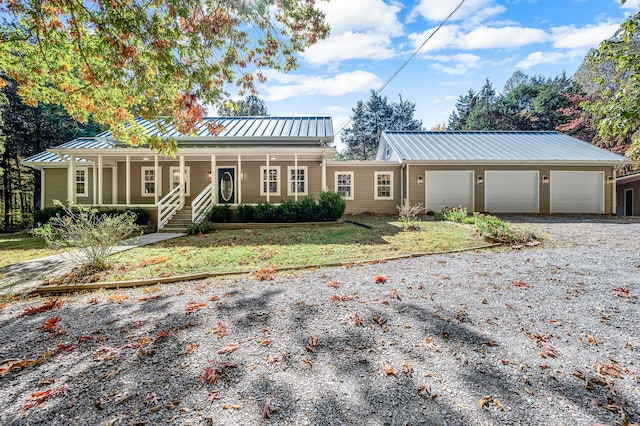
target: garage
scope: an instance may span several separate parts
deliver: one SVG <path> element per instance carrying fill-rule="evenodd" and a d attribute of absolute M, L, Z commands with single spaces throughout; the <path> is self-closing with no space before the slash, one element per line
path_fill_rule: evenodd
<path fill-rule="evenodd" d="M 539 200 L 538 171 L 486 171 L 484 179 L 485 191 L 485 210 L 494 213 L 539 213 Z"/>
<path fill-rule="evenodd" d="M 426 177 L 425 197 L 427 210 L 438 212 L 448 207 L 456 207 L 460 205 L 465 206 L 470 213 L 474 210 L 474 198 L 473 193 L 474 171 L 428 171 L 424 173 Z"/>
<path fill-rule="evenodd" d="M 579 213 L 604 214 L 604 173 L 600 171 L 550 171 L 550 213 Z"/>

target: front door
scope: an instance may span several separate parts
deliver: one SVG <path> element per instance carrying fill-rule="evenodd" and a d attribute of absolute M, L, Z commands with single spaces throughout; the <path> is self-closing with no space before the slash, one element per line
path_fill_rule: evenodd
<path fill-rule="evenodd" d="M 624 193 L 625 199 L 624 205 L 625 211 L 625 216 L 633 216 L 633 189 L 626 189 Z"/>
<path fill-rule="evenodd" d="M 235 204 L 235 168 L 219 168 L 217 173 L 218 185 L 218 204 Z"/>

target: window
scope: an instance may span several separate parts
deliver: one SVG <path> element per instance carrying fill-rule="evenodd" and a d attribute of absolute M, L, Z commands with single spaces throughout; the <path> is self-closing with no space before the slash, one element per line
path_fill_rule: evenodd
<path fill-rule="evenodd" d="M 280 170 L 280 166 L 270 166 L 267 170 L 267 166 L 261 166 L 260 170 L 261 176 L 261 190 L 260 195 L 264 196 L 268 194 L 273 195 L 280 195 L 279 178 Z"/>
<path fill-rule="evenodd" d="M 144 197 L 151 197 L 155 196 L 156 190 L 155 167 L 141 167 L 141 176 L 142 180 L 141 185 L 141 195 Z M 159 174 L 158 179 L 158 195 L 161 195 L 161 168 L 158 169 Z"/>
<path fill-rule="evenodd" d="M 297 195 L 307 195 L 307 174 L 308 169 L 307 166 L 301 166 L 297 168 L 289 166 L 288 169 L 288 195 L 295 195 L 297 186 Z"/>
<path fill-rule="evenodd" d="M 374 185 L 375 187 L 374 192 L 374 199 L 378 200 L 393 199 L 393 172 L 374 172 Z"/>
<path fill-rule="evenodd" d="M 76 168 L 76 178 L 75 182 L 76 192 L 76 196 L 84 197 L 88 197 L 88 178 L 87 180 L 88 173 L 88 169 L 84 167 L 82 168 Z"/>
<path fill-rule="evenodd" d="M 180 167 L 176 166 L 170 167 L 171 185 L 171 190 L 178 186 L 180 182 Z M 190 195 L 190 167 L 185 165 L 184 170 L 184 175 L 185 195 L 188 196 Z"/>
<path fill-rule="evenodd" d="M 353 189 L 354 181 L 354 172 L 346 172 L 336 171 L 335 174 L 335 191 L 339 193 L 345 200 L 354 200 L 354 187 Z"/>

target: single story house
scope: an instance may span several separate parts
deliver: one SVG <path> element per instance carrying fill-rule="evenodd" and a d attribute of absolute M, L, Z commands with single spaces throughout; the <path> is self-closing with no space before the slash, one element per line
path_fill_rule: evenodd
<path fill-rule="evenodd" d="M 557 132 L 383 132 L 376 161 L 334 161 L 333 128 L 330 117 L 214 117 L 205 119 L 196 136 L 182 135 L 170 126 L 161 137 L 173 137 L 179 143 L 176 158 L 166 157 L 145 147 L 133 147 L 115 140 L 109 131 L 90 138 L 80 138 L 50 149 L 24 160 L 23 164 L 42 171 L 41 207 L 52 206 L 54 198 L 75 205 L 83 204 L 111 208 L 141 207 L 149 210 L 157 229 L 185 229 L 185 222 L 198 221 L 211 205 L 226 203 L 233 205 L 301 199 L 307 196 L 317 198 L 324 191 L 338 191 L 347 201 L 347 213 L 365 212 L 395 214 L 402 200 L 424 204 L 427 210 L 438 211 L 445 207 L 464 205 L 471 211 L 539 213 L 591 213 L 610 214 L 615 211 L 615 167 L 622 164 L 623 157 Z M 212 119 L 225 128 L 217 137 L 208 133 L 207 124 Z M 159 132 L 153 122 L 137 119 L 151 136 Z"/>
<path fill-rule="evenodd" d="M 640 216 L 640 172 L 635 172 L 623 176 L 619 176 L 616 180 L 617 186 L 617 215 L 622 216 Z"/>

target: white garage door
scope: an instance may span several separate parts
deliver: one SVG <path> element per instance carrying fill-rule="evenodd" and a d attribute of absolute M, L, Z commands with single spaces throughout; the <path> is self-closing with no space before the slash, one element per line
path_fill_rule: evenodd
<path fill-rule="evenodd" d="M 551 195 L 550 204 L 550 209 L 551 213 L 587 213 L 604 214 L 604 172 L 572 171 L 551 171 L 550 176 L 550 191 Z"/>
<path fill-rule="evenodd" d="M 469 212 L 473 212 L 474 208 L 473 186 L 474 178 L 474 171 L 425 171 L 426 181 L 426 209 L 438 212 L 448 207 L 456 207 L 460 205 L 466 207 Z"/>
<path fill-rule="evenodd" d="M 484 179 L 485 189 L 485 210 L 489 212 L 498 213 L 539 213 L 538 171 L 486 171 Z"/>

